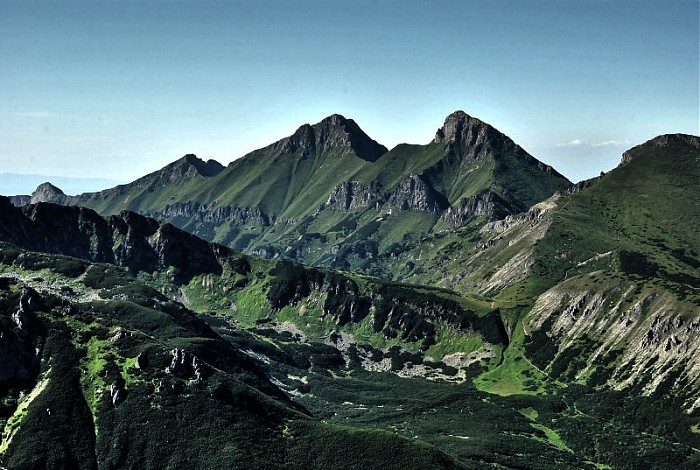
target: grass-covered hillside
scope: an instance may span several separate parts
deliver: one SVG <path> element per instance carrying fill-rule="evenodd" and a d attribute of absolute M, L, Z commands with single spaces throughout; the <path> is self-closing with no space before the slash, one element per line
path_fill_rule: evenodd
<path fill-rule="evenodd" d="M 508 324 L 513 337 L 512 348 L 519 344 L 530 354 L 536 354 L 538 367 L 556 377 L 583 382 L 592 380 L 615 387 L 641 386 L 647 394 L 665 385 L 687 398 L 685 407 L 697 407 L 698 394 L 697 355 L 700 296 L 699 290 L 700 242 L 697 236 L 700 223 L 699 193 L 698 137 L 671 134 L 659 137 L 626 152 L 620 167 L 576 189 L 533 206 L 527 213 L 478 227 L 468 227 L 423 239 L 385 262 L 400 279 L 484 295 L 520 311 Z"/>
<path fill-rule="evenodd" d="M 314 125 L 303 125 L 292 135 L 233 162 L 225 169 L 190 155 L 132 183 L 101 192 L 68 197 L 54 189 L 40 188 L 34 195 L 31 202 L 52 202 L 90 207 L 105 215 L 131 210 L 171 223 L 204 238 L 250 254 L 320 266 L 349 269 L 390 277 L 376 258 L 390 256 L 402 246 L 434 233 L 484 222 L 524 211 L 533 204 L 569 187 L 570 183 L 553 169 L 539 162 L 495 128 L 460 111 L 449 115 L 433 141 L 426 145 L 400 145 L 389 151 L 366 135 L 354 121 L 333 115 Z"/>

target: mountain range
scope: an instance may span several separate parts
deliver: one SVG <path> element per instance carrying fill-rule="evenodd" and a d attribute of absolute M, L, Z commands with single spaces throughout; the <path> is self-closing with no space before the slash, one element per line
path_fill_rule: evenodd
<path fill-rule="evenodd" d="M 298 468 L 422 467 L 445 468 L 584 468 L 695 467 L 700 461 L 700 274 L 700 136 L 664 134 L 625 152 L 617 169 L 575 185 L 488 124 L 459 111 L 448 116 L 431 143 L 387 149 L 366 135 L 355 122 L 336 114 L 225 166 L 189 155 L 129 184 L 71 197 L 47 182 L 29 196 L 0 199 L 2 326 L 0 386 L 6 420 L 0 459 L 9 468 L 72 466 L 90 468 L 243 465 Z M 54 415 L 66 432 L 46 437 Z M 90 439 L 77 438 L 88 428 Z"/>
<path fill-rule="evenodd" d="M 448 116 L 431 143 L 424 145 L 400 145 L 389 151 L 366 135 L 354 121 L 333 115 L 314 125 L 303 125 L 292 135 L 233 162 L 226 168 L 212 161 L 205 162 L 189 155 L 132 183 L 96 193 L 87 193 L 72 197 L 49 185 L 41 185 L 31 198 L 31 202 L 52 202 L 90 207 L 107 216 L 127 208 L 174 224 L 206 239 L 227 245 L 239 251 L 275 258 L 283 258 L 314 265 L 348 269 L 361 269 L 367 257 L 388 254 L 392 244 L 472 223 L 476 217 L 482 220 L 498 219 L 521 212 L 557 191 L 565 190 L 572 184 L 550 167 L 539 162 L 492 126 L 458 111 Z"/>

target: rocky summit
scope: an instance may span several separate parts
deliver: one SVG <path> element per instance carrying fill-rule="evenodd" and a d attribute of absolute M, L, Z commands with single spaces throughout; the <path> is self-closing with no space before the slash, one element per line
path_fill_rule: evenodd
<path fill-rule="evenodd" d="M 479 119 L 470 116 L 463 111 L 456 111 L 447 116 L 443 126 L 437 130 L 433 143 L 457 143 L 467 146 L 473 146 L 485 144 L 488 141 L 508 139 L 507 137 Z"/>
<path fill-rule="evenodd" d="M 36 190 L 32 194 L 29 203 L 48 202 L 53 202 L 59 204 L 65 204 L 68 200 L 68 196 L 59 188 L 47 182 L 38 186 Z"/>
<path fill-rule="evenodd" d="M 323 154 L 334 149 L 346 149 L 351 151 L 361 158 L 370 162 L 374 161 L 388 151 L 387 149 L 370 138 L 355 122 L 340 115 L 335 114 L 326 118 L 319 123 L 313 126 L 306 124 L 302 126 L 291 136 L 280 141 L 277 145 L 283 148 L 285 153 L 294 154 L 301 148 L 303 157 L 316 152 Z"/>

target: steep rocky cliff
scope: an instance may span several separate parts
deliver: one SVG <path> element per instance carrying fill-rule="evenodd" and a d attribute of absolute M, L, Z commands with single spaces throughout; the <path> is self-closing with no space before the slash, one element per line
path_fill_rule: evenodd
<path fill-rule="evenodd" d="M 111 263 L 129 268 L 132 272 L 166 270 L 170 267 L 178 267 L 175 276 L 181 281 L 205 272 L 222 272 L 216 256 L 230 252 L 226 248 L 200 239 L 169 224 L 163 224 L 135 213 L 126 211 L 116 216 L 111 216 L 105 219 L 92 210 L 81 207 L 66 207 L 49 203 L 41 203 L 15 208 L 7 197 L 0 197 L 2 212 L 0 216 L 0 238 L 23 248 L 36 251 L 72 256 L 86 261 Z"/>

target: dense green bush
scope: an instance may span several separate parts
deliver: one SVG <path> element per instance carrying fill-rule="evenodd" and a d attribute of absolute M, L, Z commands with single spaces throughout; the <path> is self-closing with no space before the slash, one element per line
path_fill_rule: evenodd
<path fill-rule="evenodd" d="M 88 267 L 83 278 L 83 283 L 87 286 L 94 289 L 112 289 L 126 286 L 136 281 L 131 275 L 124 270 L 115 266 L 103 264 L 93 264 Z"/>
<path fill-rule="evenodd" d="M 551 330 L 553 324 L 554 318 L 559 315 L 554 314 L 544 322 L 540 328 L 532 332 L 526 339 L 524 343 L 525 354 L 532 363 L 541 370 L 545 370 L 556 355 L 558 351 L 558 344 L 556 340 L 548 335 Z"/>
<path fill-rule="evenodd" d="M 645 253 L 626 251 L 620 251 L 619 256 L 621 266 L 621 270 L 629 274 L 636 275 L 647 278 L 655 277 L 659 270 L 659 266 L 653 262 L 649 260 L 649 258 Z"/>
<path fill-rule="evenodd" d="M 283 307 L 297 302 L 311 293 L 311 286 L 307 274 L 307 269 L 300 265 L 287 262 L 278 262 L 270 273 L 272 277 L 269 290 L 267 295 L 267 299 L 272 308 L 279 309 Z"/>

